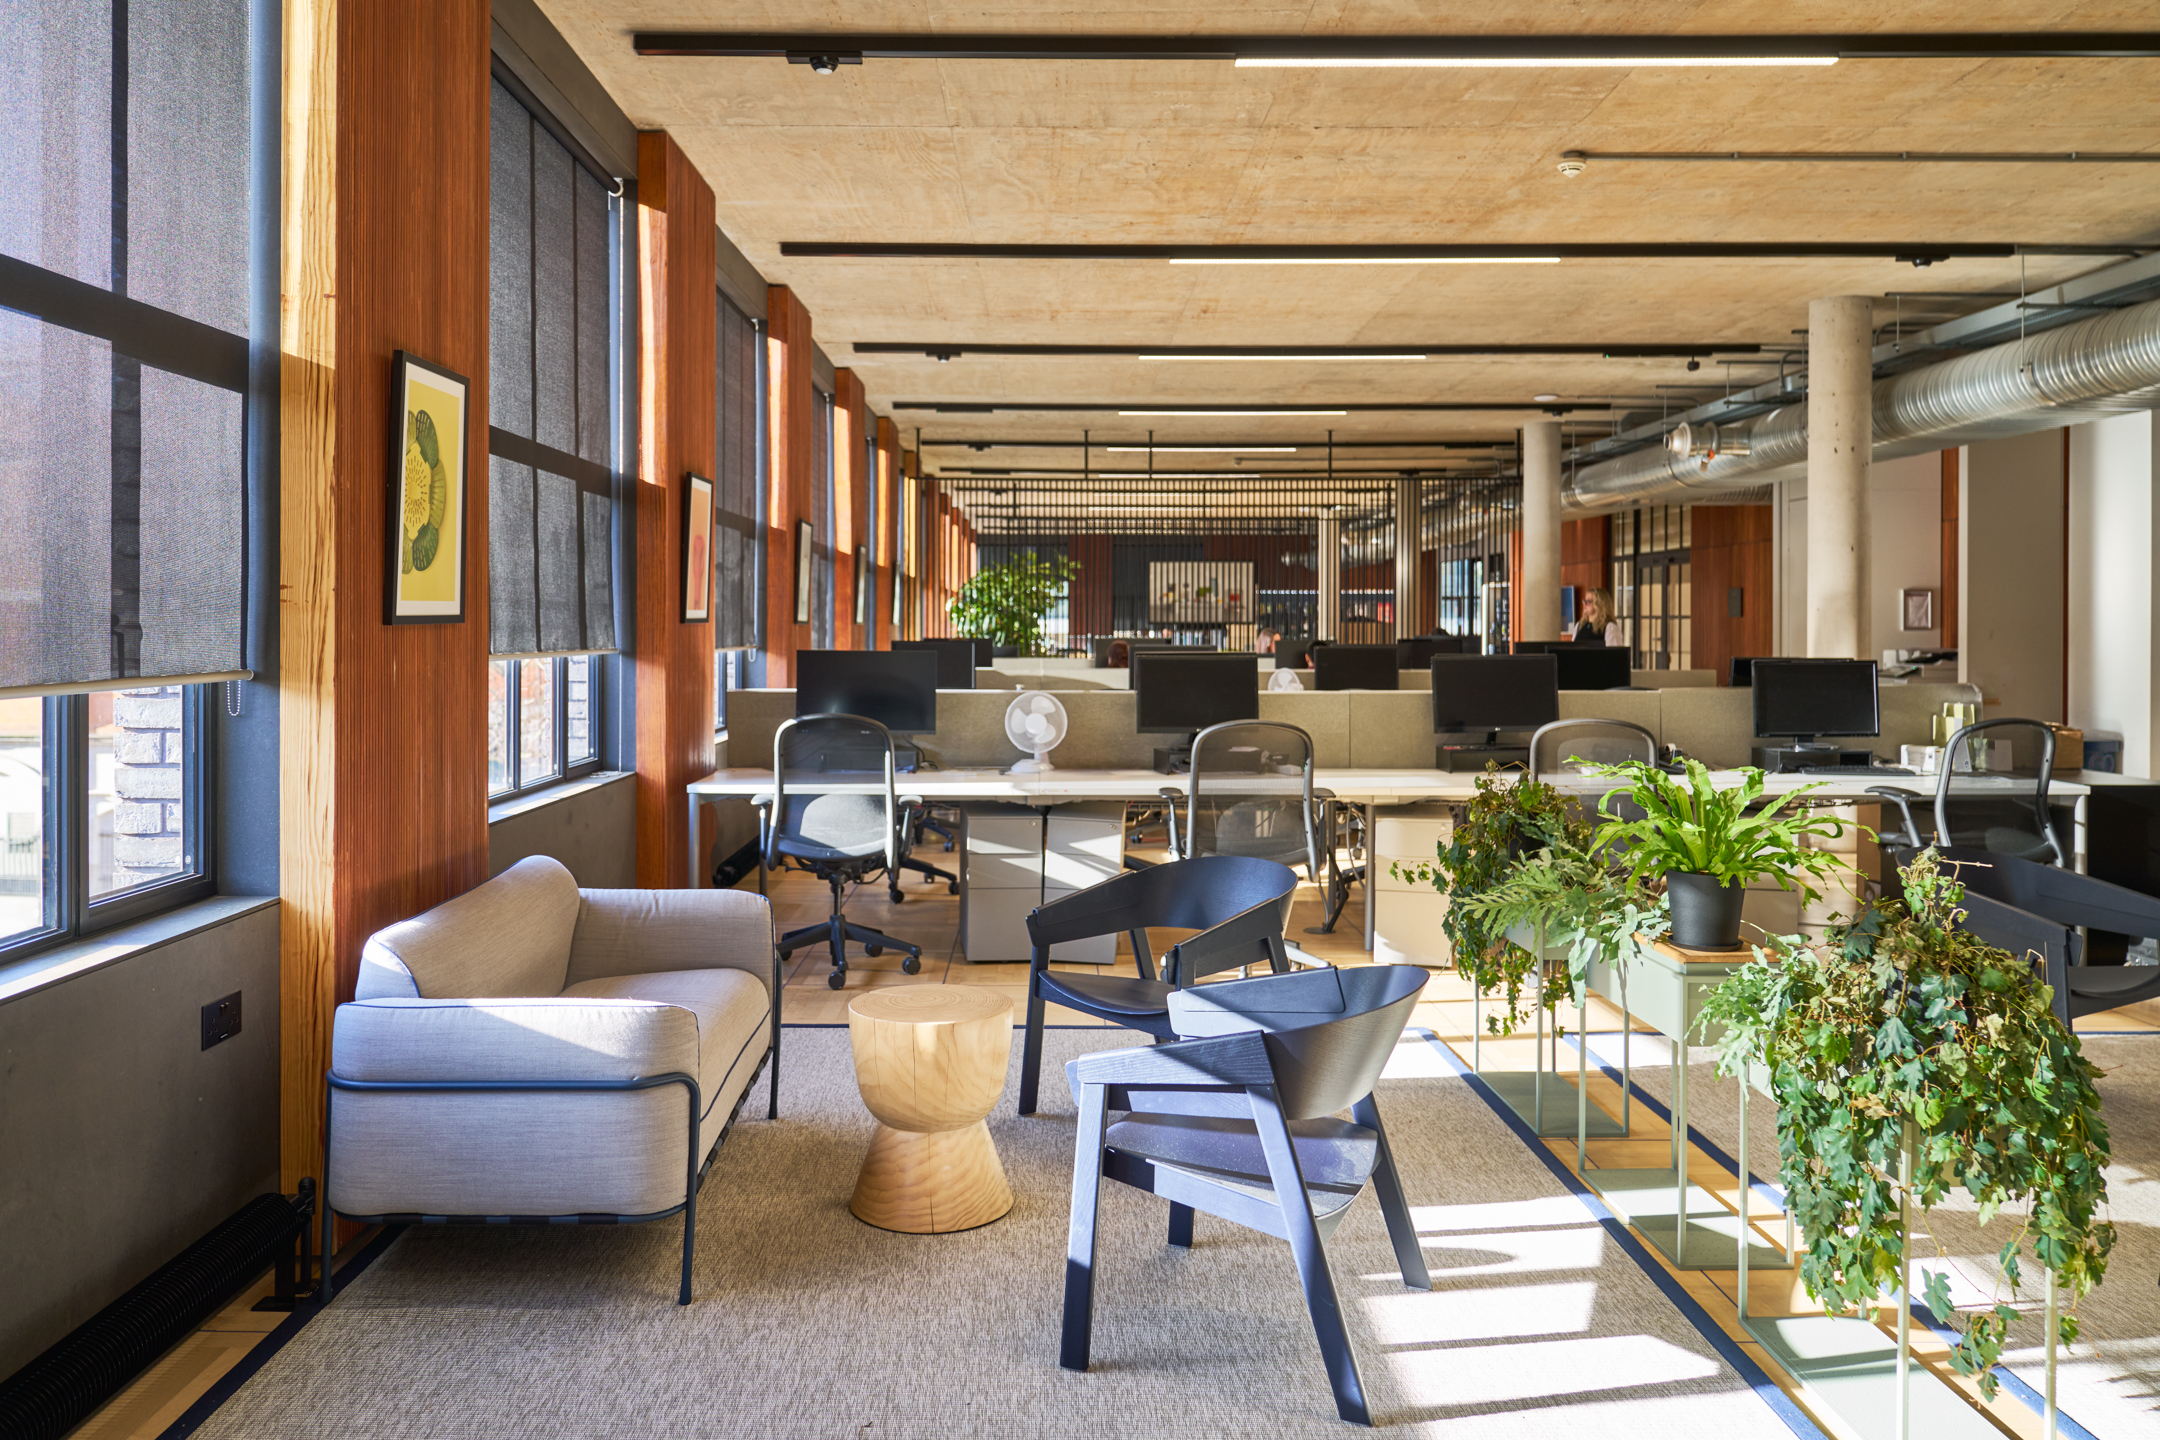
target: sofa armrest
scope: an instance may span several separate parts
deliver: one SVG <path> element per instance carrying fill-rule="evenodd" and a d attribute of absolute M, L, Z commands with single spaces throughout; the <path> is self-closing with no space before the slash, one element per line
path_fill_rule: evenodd
<path fill-rule="evenodd" d="M 547 997 L 526 999 L 381 999 L 341 1004 L 335 1015 L 332 1043 L 332 1071 L 343 1080 L 370 1082 L 621 1081 L 678 1072 L 695 1077 L 700 1073 L 700 1041 L 696 1017 L 688 1008 L 652 1002 Z"/>
<path fill-rule="evenodd" d="M 767 985 L 769 998 L 776 998 L 778 964 L 770 902 L 762 895 L 734 889 L 617 890 L 584 889 L 570 950 L 568 984 L 615 976 L 679 970 L 729 968 L 750 972 Z"/>

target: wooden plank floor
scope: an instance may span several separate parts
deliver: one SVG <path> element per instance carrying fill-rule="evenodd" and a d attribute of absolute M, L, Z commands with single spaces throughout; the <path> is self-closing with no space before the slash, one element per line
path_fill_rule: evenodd
<path fill-rule="evenodd" d="M 907 977 L 893 951 L 872 958 L 850 944 L 846 989 L 828 988 L 829 951 L 822 945 L 799 951 L 783 971 L 783 1016 L 789 1024 L 845 1024 L 847 1000 L 864 988 L 906 984 L 966 984 L 998 987 L 1013 999 L 1016 1019 L 1025 1011 L 1026 964 L 972 964 L 959 955 L 959 902 L 941 883 L 910 876 L 902 904 L 892 905 L 882 886 L 856 887 L 846 901 L 849 918 L 923 946 L 922 971 Z M 154 1440 L 284 1318 L 249 1308 L 270 1289 L 267 1274 L 74 1431 L 75 1440 Z M 1650 1256 L 1829 1435 L 1846 1433 L 1834 1419 L 1815 1412 L 1797 1382 L 1739 1328 L 1735 1271 L 1678 1271 L 1647 1245 Z M 1364 964 L 1362 890 L 1355 891 L 1333 935 L 1306 934 L 1325 917 L 1321 894 L 1310 884 L 1299 887 L 1288 938 L 1317 958 L 1341 965 Z M 1471 1058 L 1471 991 L 1453 972 L 1436 972 L 1412 1023 L 1430 1029 L 1468 1065 Z M 1667 1165 L 1671 1131 L 1647 1106 L 1631 1106 L 1632 1138 L 1590 1141 L 1591 1184 L 1599 1166 Z M 1948 1370 L 1945 1346 L 1932 1335 L 1915 1332 L 1914 1349 L 1919 1360 L 1967 1395 L 2007 1436 L 2039 1440 L 2039 1417 L 2005 1392 L 1991 1406 L 1978 1400 L 1977 1386 Z M 807 875 L 789 872 L 769 879 L 776 924 L 782 931 L 822 921 L 830 911 L 828 889 Z M 1750 1311 L 1755 1316 L 1822 1313 L 1798 1286 L 1797 1272 L 1770 1271 L 1751 1275 Z M 1687 1159 L 1690 1181 L 1737 1213 L 1737 1178 L 1692 1144 Z M 2160 1005 L 2145 1004 L 2079 1020 L 2080 1031 L 2160 1030 Z M 1480 1058 L 1487 1069 L 1530 1069 L 1534 1063 L 1532 1041 L 1487 1038 Z M 1593 995 L 1586 1017 L 1563 1003 L 1558 1016 L 1568 1032 L 1620 1029 L 1618 1010 Z M 1766 1243 L 1782 1243 L 1783 1217 L 1758 1196 L 1750 1201 L 1754 1229 Z M 1595 1073 L 1589 1079 L 1591 1101 L 1617 1118 L 1621 1101 L 1617 1083 Z M 1052 1006 L 1049 1023 L 1094 1025 L 1094 1019 Z M 1574 1164 L 1572 1139 L 1543 1141 L 1564 1166 Z M 374 1234 L 371 1229 L 346 1248 L 347 1257 Z M 942 850 L 922 852 L 932 863 L 946 865 Z M 1120 939 L 1121 964 L 1130 965 L 1130 948 Z M 1162 932 L 1156 943 L 1173 943 L 1180 932 Z"/>

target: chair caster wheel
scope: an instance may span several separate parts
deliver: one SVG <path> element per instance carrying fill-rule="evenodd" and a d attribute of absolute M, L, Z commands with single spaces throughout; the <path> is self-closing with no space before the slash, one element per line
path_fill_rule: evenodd
<path fill-rule="evenodd" d="M 830 989 L 837 990 L 844 988 L 845 982 L 844 972 L 834 971 L 828 975 L 828 985 Z"/>
<path fill-rule="evenodd" d="M 898 904 L 903 903 L 905 898 L 904 893 L 898 887 L 894 887 L 889 892 L 890 901 L 894 904 Z"/>
<path fill-rule="evenodd" d="M 921 969 L 921 962 L 918 956 L 909 955 L 903 960 L 901 968 L 904 974 L 912 976 L 919 973 Z"/>
<path fill-rule="evenodd" d="M 884 947 L 876 945 L 866 945 L 865 950 L 866 954 L 872 957 L 881 955 Z"/>
<path fill-rule="evenodd" d="M 947 884 L 948 893 L 957 896 L 960 892 L 960 885 L 956 882 L 952 882 Z"/>

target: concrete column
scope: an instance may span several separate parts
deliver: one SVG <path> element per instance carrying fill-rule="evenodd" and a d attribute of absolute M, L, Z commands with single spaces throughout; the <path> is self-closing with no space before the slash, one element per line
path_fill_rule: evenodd
<path fill-rule="evenodd" d="M 1319 519 L 1317 525 L 1317 597 L 1314 638 L 1332 640 L 1336 637 L 1341 595 L 1341 550 L 1340 521 L 1332 514 Z"/>
<path fill-rule="evenodd" d="M 1562 639 L 1560 592 L 1562 567 L 1560 425 L 1554 419 L 1526 422 L 1522 434 L 1523 482 L 1521 515 L 1523 534 L 1521 583 L 1513 598 L 1520 611 L 1522 639 L 1533 641 Z"/>
<path fill-rule="evenodd" d="M 1422 481 L 1413 477 L 1402 477 L 1396 483 L 1395 514 L 1395 610 L 1397 637 L 1407 638 L 1420 632 L 1419 619 L 1422 607 L 1421 560 L 1423 528 L 1422 519 Z"/>
<path fill-rule="evenodd" d="M 1807 431 L 1807 654 L 1812 657 L 1872 659 L 1868 489 L 1872 446 L 1872 299 L 1863 295 L 1814 300 L 1809 307 Z"/>

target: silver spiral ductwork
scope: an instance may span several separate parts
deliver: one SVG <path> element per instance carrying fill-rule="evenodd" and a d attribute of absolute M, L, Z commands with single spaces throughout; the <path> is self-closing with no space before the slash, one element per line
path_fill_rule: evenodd
<path fill-rule="evenodd" d="M 1877 381 L 1873 387 L 1873 456 L 1879 460 L 2160 406 L 2160 300 L 2123 309 Z M 1807 455 L 1806 404 L 1800 402 L 1697 434 L 1682 426 L 1675 443 L 1648 448 L 1579 470 L 1564 486 L 1563 503 L 1575 511 L 1702 500 L 1757 485 L 1804 464 Z"/>

